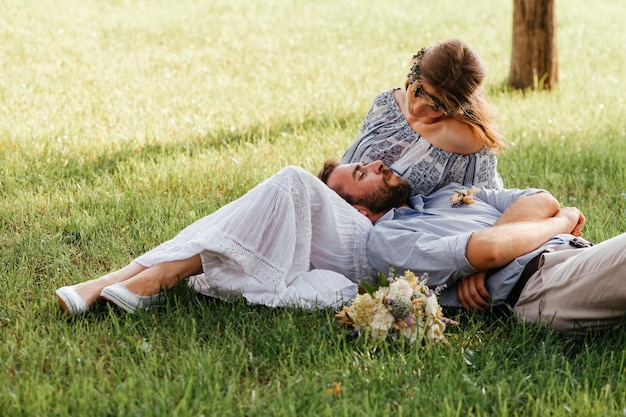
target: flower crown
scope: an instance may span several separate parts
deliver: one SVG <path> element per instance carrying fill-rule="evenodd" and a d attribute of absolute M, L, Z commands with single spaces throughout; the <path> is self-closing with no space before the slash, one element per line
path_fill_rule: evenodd
<path fill-rule="evenodd" d="M 421 70 L 420 68 L 421 62 L 425 53 L 429 48 L 423 47 L 414 55 L 412 60 L 413 64 L 407 76 L 407 86 L 417 82 L 416 88 L 413 93 L 414 97 L 422 96 L 430 100 L 434 109 L 448 114 L 449 112 L 446 106 L 442 102 L 442 101 L 428 93 L 422 88 L 420 80 L 421 76 Z"/>
<path fill-rule="evenodd" d="M 418 81 L 421 77 L 420 65 L 424 54 L 429 48 L 423 46 L 412 58 L 412 63 L 413 63 L 407 76 L 407 80 L 408 84 L 412 84 L 413 82 Z"/>

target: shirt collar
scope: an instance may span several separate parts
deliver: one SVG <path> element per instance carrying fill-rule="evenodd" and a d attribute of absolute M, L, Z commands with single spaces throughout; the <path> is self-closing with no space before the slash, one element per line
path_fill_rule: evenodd
<path fill-rule="evenodd" d="M 424 212 L 423 208 L 424 202 L 420 199 L 417 207 L 412 207 L 406 206 L 392 209 L 387 212 L 377 220 L 374 224 L 384 221 L 397 219 L 406 215 L 407 212 L 419 212 L 423 213 Z M 411 205 L 412 205 L 415 198 L 414 196 L 410 201 Z"/>

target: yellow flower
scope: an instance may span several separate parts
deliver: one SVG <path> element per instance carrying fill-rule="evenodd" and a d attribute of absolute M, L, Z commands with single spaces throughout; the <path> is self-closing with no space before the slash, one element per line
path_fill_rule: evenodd
<path fill-rule="evenodd" d="M 473 195 L 479 190 L 475 187 L 470 188 L 472 189 L 466 190 L 455 190 L 455 192 L 449 199 L 451 203 L 452 207 L 459 207 L 463 204 L 474 204 Z"/>
<path fill-rule="evenodd" d="M 336 312 L 335 317 L 339 324 L 350 326 L 354 325 L 355 324 L 351 321 L 350 312 L 350 308 L 346 306 L 343 306 L 342 309 Z"/>
<path fill-rule="evenodd" d="M 418 287 L 419 281 L 417 277 L 412 271 L 408 270 L 407 270 L 402 278 L 408 282 L 414 290 Z"/>
<path fill-rule="evenodd" d="M 370 324 L 373 321 L 374 307 L 377 303 L 377 300 L 373 298 L 368 294 L 362 294 L 357 296 L 349 309 L 348 314 L 354 325 L 358 330 Z"/>
<path fill-rule="evenodd" d="M 328 386 L 326 389 L 326 393 L 329 395 L 333 395 L 338 396 L 342 391 L 342 387 L 340 383 L 338 382 L 334 382 L 334 386 Z"/>

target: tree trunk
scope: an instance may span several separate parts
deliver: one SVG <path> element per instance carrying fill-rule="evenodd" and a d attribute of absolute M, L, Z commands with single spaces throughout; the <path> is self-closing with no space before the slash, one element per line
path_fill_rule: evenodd
<path fill-rule="evenodd" d="M 549 89 L 558 83 L 558 62 L 556 36 L 556 17 L 554 0 L 514 0 L 511 62 L 509 78 L 509 85 L 515 88 Z"/>

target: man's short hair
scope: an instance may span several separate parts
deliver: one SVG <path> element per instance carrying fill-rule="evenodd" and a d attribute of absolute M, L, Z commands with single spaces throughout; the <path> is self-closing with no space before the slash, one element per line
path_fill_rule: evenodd
<path fill-rule="evenodd" d="M 342 163 L 338 160 L 340 159 L 332 158 L 331 159 L 327 159 L 324 163 L 323 167 L 318 171 L 317 177 L 323 182 L 327 185 L 328 179 L 336 167 Z"/>
<path fill-rule="evenodd" d="M 328 184 L 328 180 L 330 176 L 336 168 L 342 164 L 340 160 L 335 158 L 331 158 L 326 160 L 322 168 L 318 172 L 317 176 L 320 180 L 326 184 Z M 336 184 L 333 190 L 341 197 L 350 204 L 353 205 L 357 203 L 356 199 L 344 191 L 342 184 Z"/>

